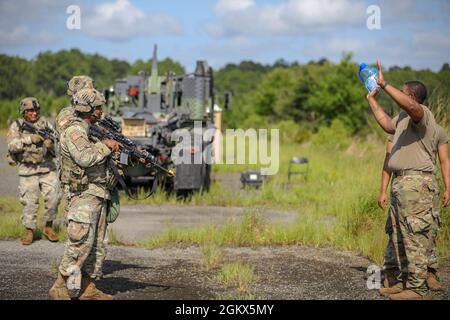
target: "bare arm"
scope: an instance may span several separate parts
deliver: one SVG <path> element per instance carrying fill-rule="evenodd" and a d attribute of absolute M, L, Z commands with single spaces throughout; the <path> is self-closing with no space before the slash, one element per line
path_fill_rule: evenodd
<path fill-rule="evenodd" d="M 388 84 L 387 84 L 385 88 L 386 93 L 388 93 L 395 102 L 404 110 L 405 110 L 408 114 L 415 122 L 419 122 L 424 116 L 424 111 L 420 104 L 396 88 Z"/>
<path fill-rule="evenodd" d="M 376 96 L 378 92 L 372 92 L 367 95 L 367 99 L 368 101 L 375 118 L 377 122 L 384 131 L 389 134 L 394 134 L 395 130 L 392 124 L 392 118 L 387 114 L 385 112 L 381 107 L 377 101 Z"/>
<path fill-rule="evenodd" d="M 441 171 L 445 187 L 444 196 L 444 206 L 447 207 L 450 203 L 450 159 L 448 153 L 448 144 L 441 144 L 438 148 L 438 153 L 439 159 L 441 166 Z"/>
<path fill-rule="evenodd" d="M 388 167 L 389 156 L 393 146 L 392 142 L 388 142 L 386 149 L 386 152 L 383 167 L 381 179 L 380 195 L 379 197 L 378 204 L 383 210 L 386 206 L 387 202 L 387 191 L 389 183 L 391 177 L 391 173 Z"/>
<path fill-rule="evenodd" d="M 399 105 L 399 107 L 406 111 L 411 118 L 416 122 L 419 122 L 424 116 L 424 111 L 420 104 L 410 97 L 391 85 L 387 84 L 384 89 L 389 96 Z M 378 73 L 377 84 L 381 85 L 385 84 L 384 77 L 380 61 L 377 61 L 378 69 Z"/>

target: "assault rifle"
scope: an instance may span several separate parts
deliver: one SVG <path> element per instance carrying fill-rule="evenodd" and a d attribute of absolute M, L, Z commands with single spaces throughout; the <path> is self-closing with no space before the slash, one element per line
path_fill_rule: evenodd
<path fill-rule="evenodd" d="M 41 136 L 41 137 L 45 139 L 50 139 L 55 145 L 58 140 L 58 136 L 54 130 L 47 126 L 47 127 L 41 129 L 36 127 L 36 126 L 31 123 L 24 120 L 22 122 L 22 129 L 24 129 L 33 133 L 33 134 L 37 134 Z"/>
<path fill-rule="evenodd" d="M 97 124 L 93 124 L 89 126 L 89 132 L 88 134 L 100 140 L 109 139 L 117 141 L 120 145 L 121 150 L 120 161 L 123 164 L 128 165 L 128 160 L 131 156 L 139 159 L 143 159 L 144 163 L 157 169 L 165 173 L 170 177 L 174 176 L 173 170 L 169 169 L 169 170 L 160 165 L 156 157 L 146 150 L 137 146 L 132 140 L 125 136 L 120 131 L 120 127 L 109 117 L 99 121 Z"/>

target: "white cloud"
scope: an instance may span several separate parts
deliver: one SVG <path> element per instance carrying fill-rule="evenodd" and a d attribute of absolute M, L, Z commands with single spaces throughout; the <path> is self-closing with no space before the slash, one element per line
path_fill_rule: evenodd
<path fill-rule="evenodd" d="M 27 45 L 31 45 L 42 44 L 47 45 L 55 43 L 57 41 L 57 37 L 50 33 L 46 31 L 41 31 L 38 33 L 34 33 L 26 26 L 22 25 L 15 27 L 11 30 L 0 30 L 0 40 L 1 46 Z"/>
<path fill-rule="evenodd" d="M 16 45 L 21 44 L 29 40 L 30 34 L 28 29 L 24 26 L 20 26 L 13 28 L 11 31 L 7 30 L 6 31 L 0 30 L 0 42 L 4 45 Z"/>
<path fill-rule="evenodd" d="M 238 36 L 236 37 L 223 39 L 195 46 L 189 51 L 194 53 L 192 59 L 198 60 L 198 52 L 201 52 L 213 68 L 219 68 L 228 63 L 238 63 L 244 60 L 252 60 L 256 62 L 267 63 L 272 63 L 277 60 L 283 58 L 292 57 L 292 53 L 298 53 L 298 48 L 297 44 L 287 43 L 282 39 L 273 39 L 269 42 L 264 39 L 256 39 L 252 37 Z"/>
<path fill-rule="evenodd" d="M 285 18 L 290 24 L 313 27 L 324 26 L 332 26 L 357 23 L 365 20 L 366 16 L 365 11 L 366 7 L 363 3 L 346 0 L 337 1 L 329 0 L 291 0 L 282 7 L 282 18 Z"/>
<path fill-rule="evenodd" d="M 225 36 L 250 35 L 300 35 L 318 32 L 334 31 L 338 28 L 350 27 L 355 28 L 366 28 L 366 21 L 368 16 L 366 12 L 369 3 L 361 0 L 286 0 L 273 4 L 260 4 L 253 0 L 218 0 L 214 9 L 215 13 L 220 20 L 216 23 L 205 26 L 210 35 L 218 37 Z M 378 0 L 377 5 L 381 7 L 382 23 L 395 24 L 409 22 L 415 23 L 426 20 L 431 21 L 439 15 L 432 10 L 425 11 L 419 7 L 417 0 L 398 0 L 394 1 Z M 445 4 L 440 1 L 436 0 L 433 2 L 445 8 Z"/>
<path fill-rule="evenodd" d="M 65 7 L 70 0 L 44 0 L 40 1 L 26 0 L 19 1 L 0 1 L 0 48 L 15 46 L 34 46 L 55 44 L 60 39 L 54 33 L 46 30 L 54 30 L 55 26 L 55 22 L 59 13 L 65 13 Z"/>
<path fill-rule="evenodd" d="M 39 24 L 41 26 L 52 23 L 55 16 L 61 13 L 65 13 L 65 9 L 72 0 L 44 0 L 40 1 L 30 0 L 22 0 L 18 1 L 0 1 L 0 28 L 12 28 L 21 25 Z"/>
<path fill-rule="evenodd" d="M 214 10 L 216 14 L 221 15 L 227 14 L 227 13 L 245 10 L 255 5 L 255 1 L 253 0 L 219 0 L 216 5 Z"/>
<path fill-rule="evenodd" d="M 381 59 L 384 66 L 388 67 L 396 65 L 401 66 L 409 65 L 418 68 L 430 68 L 434 70 L 439 70 L 443 63 L 448 61 L 448 52 L 450 48 L 450 37 L 448 34 L 436 33 L 422 33 L 411 36 L 410 40 L 393 36 L 384 38 L 382 41 L 366 41 L 362 39 L 349 38 L 345 37 L 332 38 L 328 37 L 316 42 L 302 51 L 306 56 L 321 57 L 325 57 L 333 61 L 339 61 L 343 52 L 352 52 L 354 56 L 353 60 L 357 62 L 375 63 L 377 59 Z"/>
<path fill-rule="evenodd" d="M 417 33 L 413 34 L 413 44 L 424 48 L 428 48 L 432 50 L 441 49 L 450 49 L 450 34 L 445 34 L 426 32 L 421 33 Z"/>
<path fill-rule="evenodd" d="M 131 4 L 129 0 L 118 0 L 113 3 L 104 3 L 94 7 L 94 13 L 82 21 L 82 28 L 89 36 L 111 40 L 123 41 L 136 36 L 145 36 L 161 34 L 182 34 L 182 28 L 180 24 L 175 18 L 162 14 L 144 12 Z"/>
<path fill-rule="evenodd" d="M 339 26 L 358 25 L 365 26 L 366 14 L 366 5 L 360 1 L 350 0 L 290 0 L 277 4 L 272 4 L 256 5 L 254 1 L 248 0 L 242 2 L 227 0 L 219 0 L 215 8 L 215 11 L 221 19 L 220 23 L 207 26 L 207 30 L 212 36 L 258 35 L 294 35 L 326 30 Z"/>

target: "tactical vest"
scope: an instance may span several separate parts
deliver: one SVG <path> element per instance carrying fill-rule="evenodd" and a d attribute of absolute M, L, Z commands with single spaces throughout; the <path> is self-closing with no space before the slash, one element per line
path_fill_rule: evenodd
<path fill-rule="evenodd" d="M 30 164 L 36 165 L 44 162 L 47 151 L 42 142 L 38 144 L 31 144 L 27 145 L 25 144 L 23 148 L 23 152 L 14 155 L 14 159 L 19 163 Z M 26 136 L 34 133 L 28 131 L 22 127 L 23 121 L 20 119 L 15 121 L 22 136 Z M 44 120 L 40 120 L 34 125 L 41 127 L 42 124 L 47 125 Z"/>
<path fill-rule="evenodd" d="M 107 169 L 107 160 L 101 163 L 87 168 L 80 167 L 71 157 L 67 151 L 61 150 L 60 156 L 61 162 L 61 170 L 60 179 L 61 183 L 69 186 L 70 192 L 81 192 L 87 190 L 90 184 L 94 184 L 106 188 L 108 178 Z M 84 130 L 83 120 L 77 117 L 74 117 L 69 121 L 65 127 L 66 128 L 73 125 L 82 125 Z M 91 142 L 96 143 L 91 137 L 89 137 Z"/>

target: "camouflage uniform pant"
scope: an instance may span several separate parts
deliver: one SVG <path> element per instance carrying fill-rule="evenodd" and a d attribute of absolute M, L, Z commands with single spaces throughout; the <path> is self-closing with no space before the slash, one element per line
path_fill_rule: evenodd
<path fill-rule="evenodd" d="M 386 229 L 389 239 L 385 255 L 384 269 L 397 271 L 397 277 L 400 282 L 402 277 L 407 278 L 406 287 L 423 295 L 427 292 L 426 281 L 428 268 L 437 268 L 436 245 L 436 238 L 439 227 L 439 197 L 438 188 L 434 176 L 411 175 L 395 177 L 392 181 L 391 196 L 391 202 Z"/>
<path fill-rule="evenodd" d="M 433 269 L 431 270 L 437 271 L 439 266 L 438 262 L 437 251 L 437 246 L 436 241 L 438 234 L 438 232 L 442 225 L 442 222 L 440 212 L 440 198 L 438 190 L 436 191 L 435 197 L 433 201 L 433 216 L 434 218 L 432 226 L 430 245 L 428 249 L 428 269 Z"/>
<path fill-rule="evenodd" d="M 106 256 L 106 252 L 105 241 L 107 225 L 106 218 L 106 200 L 86 193 L 73 196 L 69 203 L 67 215 L 68 223 L 68 238 L 62 260 L 59 267 L 60 272 L 67 277 L 71 273 L 67 271 L 70 267 L 75 265 L 79 267 L 83 274 L 95 279 L 101 278 L 102 274 L 102 266 Z"/>
<path fill-rule="evenodd" d="M 45 204 L 45 211 L 43 219 L 44 222 L 53 221 L 56 217 L 57 209 L 59 201 L 59 183 L 56 171 L 51 171 L 47 173 L 41 173 L 28 176 L 19 176 L 19 187 L 20 201 L 23 206 L 23 212 L 22 219 L 23 225 L 27 228 L 32 229 L 36 229 L 36 222 L 39 206 L 39 196 L 42 192 Z"/>

